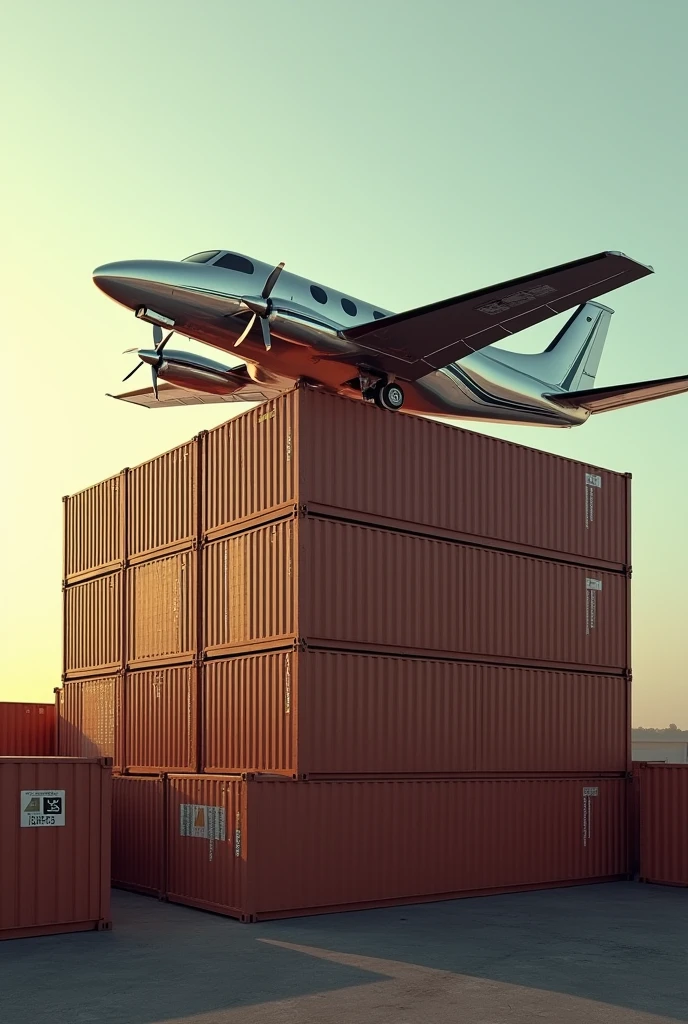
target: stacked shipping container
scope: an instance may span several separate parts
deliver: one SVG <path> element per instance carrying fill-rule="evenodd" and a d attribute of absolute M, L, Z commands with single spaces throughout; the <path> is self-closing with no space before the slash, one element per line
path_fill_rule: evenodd
<path fill-rule="evenodd" d="M 120 883 L 248 917 L 318 908 L 624 875 L 622 822 L 629 762 L 629 478 L 418 418 L 398 416 L 300 387 L 150 462 L 65 500 L 65 656 L 63 688 L 58 694 L 60 753 L 110 756 L 122 774 L 115 787 L 115 879 Z M 270 895 L 270 828 L 296 850 L 304 834 L 312 837 L 311 853 L 295 860 L 307 875 L 312 856 L 331 874 L 339 872 L 324 808 L 333 807 L 350 835 L 381 833 L 362 863 L 381 886 L 340 878 L 331 894 L 291 880 L 292 902 Z M 396 820 L 413 821 L 435 851 L 383 886 Z M 471 844 L 490 843 L 478 857 L 493 873 L 471 872 L 462 851 L 457 875 L 443 870 L 439 850 L 457 850 L 455 831 L 468 815 L 476 818 Z M 237 889 L 212 898 L 213 877 L 229 854 L 237 859 Z M 150 839 L 148 822 L 167 820 L 164 855 Z M 500 859 L 524 841 L 522 869 L 511 871 Z M 538 842 L 545 842 L 552 862 L 540 868 Z M 279 779 L 236 780 L 247 773 L 266 773 Z M 501 809 L 504 800 L 522 810 L 511 819 Z M 579 830 L 573 848 L 557 839 Z M 532 813 L 541 825 L 524 828 Z"/>

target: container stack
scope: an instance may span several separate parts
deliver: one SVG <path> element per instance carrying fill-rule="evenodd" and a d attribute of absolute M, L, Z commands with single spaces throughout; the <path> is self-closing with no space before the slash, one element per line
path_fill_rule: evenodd
<path fill-rule="evenodd" d="M 65 658 L 63 684 L 57 695 L 60 754 L 114 757 L 113 877 L 116 883 L 246 920 L 622 877 L 628 874 L 626 814 L 630 746 L 629 477 L 422 419 L 388 413 L 301 386 L 172 451 L 65 500 Z"/>

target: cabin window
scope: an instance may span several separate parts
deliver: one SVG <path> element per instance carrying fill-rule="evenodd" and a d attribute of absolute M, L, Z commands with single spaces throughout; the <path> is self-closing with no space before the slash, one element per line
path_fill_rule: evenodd
<path fill-rule="evenodd" d="M 347 298 L 341 298 L 341 305 L 345 312 L 351 316 L 357 316 L 357 307 L 353 301 Z"/>
<path fill-rule="evenodd" d="M 327 294 L 324 289 L 316 285 L 311 285 L 310 290 L 311 294 L 316 301 L 323 304 L 327 303 L 328 299 Z"/>
<path fill-rule="evenodd" d="M 385 318 L 386 314 L 376 310 L 375 311 L 374 309 L 373 314 L 374 319 L 381 319 Z"/>
<path fill-rule="evenodd" d="M 254 273 L 254 264 L 248 259 L 240 255 L 232 253 L 225 253 L 214 265 L 214 266 L 235 271 L 249 275 Z"/>

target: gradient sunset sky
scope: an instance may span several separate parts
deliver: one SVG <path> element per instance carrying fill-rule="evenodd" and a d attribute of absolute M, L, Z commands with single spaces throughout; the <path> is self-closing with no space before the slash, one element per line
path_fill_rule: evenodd
<path fill-rule="evenodd" d="M 220 247 L 247 253 L 391 309 L 408 308 L 611 248 L 655 266 L 655 275 L 602 299 L 616 309 L 596 384 L 605 385 L 688 372 L 686 305 L 688 148 L 686 133 L 688 4 L 664 0 L 651 4 L 627 0 L 435 2 L 275 2 L 124 0 L 115 5 L 72 0 L 66 4 L 16 4 L 4 14 L 0 69 L 3 97 L 0 271 L 2 350 L 2 525 L 0 699 L 49 699 L 60 678 L 62 496 L 154 455 L 229 417 L 228 408 L 146 411 L 107 399 L 134 363 L 121 350 L 149 341 L 149 328 L 99 293 L 90 277 L 95 265 L 126 258 L 180 259 L 195 251 Z M 594 418 L 579 430 L 484 428 L 490 434 L 633 474 L 634 724 L 688 726 L 686 588 L 688 579 L 686 450 L 688 395 Z M 510 348 L 540 350 L 559 328 L 564 316 L 516 338 Z"/>

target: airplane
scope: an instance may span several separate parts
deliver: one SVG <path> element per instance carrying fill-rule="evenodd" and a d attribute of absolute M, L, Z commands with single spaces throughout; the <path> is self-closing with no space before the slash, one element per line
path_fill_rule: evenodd
<path fill-rule="evenodd" d="M 153 345 L 136 350 L 140 360 L 124 381 L 146 363 L 152 370 L 152 388 L 109 396 L 151 409 L 223 402 L 261 402 L 284 392 L 299 382 L 374 404 L 387 411 L 463 420 L 562 427 L 580 426 L 593 414 L 688 391 L 688 375 L 595 389 L 593 385 L 613 310 L 595 301 L 596 297 L 651 274 L 654 269 L 615 251 L 607 251 L 509 281 L 396 314 L 290 272 L 231 251 L 219 249 L 195 254 L 180 261 L 139 260 L 109 263 L 94 269 L 93 278 L 99 289 L 153 327 Z M 571 318 L 542 353 L 522 354 L 494 347 L 494 343 L 576 306 Z M 246 359 L 236 366 L 167 346 L 175 332 Z"/>

